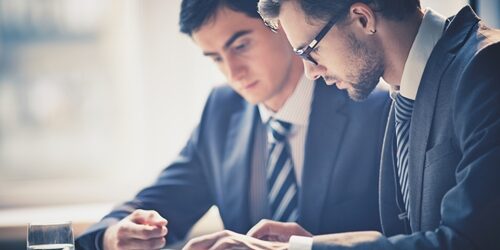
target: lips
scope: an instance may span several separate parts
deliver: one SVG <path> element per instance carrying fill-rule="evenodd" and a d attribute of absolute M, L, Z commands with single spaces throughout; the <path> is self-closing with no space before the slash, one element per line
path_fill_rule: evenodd
<path fill-rule="evenodd" d="M 347 85 L 342 82 L 337 82 L 336 84 L 339 89 L 346 89 L 349 87 Z"/>
<path fill-rule="evenodd" d="M 333 85 L 337 85 L 335 86 L 339 89 L 347 89 L 348 87 L 348 86 L 345 82 L 341 81 L 338 80 L 331 77 L 326 77 L 325 80 L 326 84 L 330 86 Z"/>
<path fill-rule="evenodd" d="M 323 76 L 323 78 L 326 84 L 329 85 L 333 85 L 338 84 L 337 78 L 336 80 L 335 78 L 328 76 Z"/>
<path fill-rule="evenodd" d="M 347 89 L 348 87 L 348 86 L 341 82 L 335 81 L 329 81 L 325 83 L 330 86 L 335 85 L 336 85 L 337 88 L 341 90 Z"/>
<path fill-rule="evenodd" d="M 256 86 L 258 82 L 259 81 L 255 81 L 247 84 L 244 84 L 242 88 L 245 89 L 245 90 L 250 89 Z"/>

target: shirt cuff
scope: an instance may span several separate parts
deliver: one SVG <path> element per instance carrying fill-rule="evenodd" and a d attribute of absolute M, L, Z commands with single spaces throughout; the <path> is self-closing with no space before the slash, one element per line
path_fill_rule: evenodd
<path fill-rule="evenodd" d="M 103 246 L 103 237 L 106 229 L 102 230 L 96 233 L 95 242 L 94 241 L 95 248 L 96 250 L 100 250 L 104 249 Z"/>
<path fill-rule="evenodd" d="M 313 238 L 311 237 L 295 236 L 291 236 L 289 242 L 289 250 L 312 250 L 313 242 Z"/>

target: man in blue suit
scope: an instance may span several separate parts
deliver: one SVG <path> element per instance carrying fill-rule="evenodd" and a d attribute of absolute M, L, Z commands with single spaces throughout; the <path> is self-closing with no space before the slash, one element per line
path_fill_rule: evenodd
<path fill-rule="evenodd" d="M 134 199 L 116 208 L 76 240 L 77 247 L 88 249 L 160 249 L 166 242 L 170 244 L 183 239 L 190 228 L 211 206 L 216 205 L 219 209 L 225 228 L 242 233 L 264 218 L 279 218 L 283 221 L 296 221 L 312 233 L 328 233 L 355 230 L 376 230 L 380 229 L 377 203 L 379 158 L 390 100 L 387 92 L 378 91 L 370 96 L 366 102 L 361 103 L 350 100 L 346 92 L 327 86 L 321 81 L 309 81 L 303 75 L 303 65 L 299 57 L 295 56 L 283 32 L 272 33 L 264 24 L 257 13 L 257 1 L 211 0 L 183 0 L 180 18 L 181 31 L 191 36 L 205 55 L 212 59 L 229 81 L 229 86 L 217 87 L 211 93 L 206 103 L 200 122 L 176 160 L 163 171 L 155 183 L 139 192 Z M 291 130 L 286 137 L 285 144 L 268 143 L 269 137 L 275 138 L 274 121 Z M 268 156 L 268 145 L 275 150 Z M 267 172 L 277 173 L 274 180 Z M 276 195 L 274 201 L 269 198 L 274 191 Z M 270 166 L 274 155 L 278 159 Z"/>
<path fill-rule="evenodd" d="M 500 31 L 487 27 L 467 5 L 452 17 L 446 19 L 431 9 L 422 10 L 418 0 L 260 0 L 259 9 L 268 22 L 279 21 L 296 52 L 305 60 L 307 76 L 314 78 L 323 77 L 327 82 L 348 90 L 352 98 L 363 99 L 369 94 L 381 76 L 391 85 L 394 102 L 388 121 L 382 158 L 380 182 L 380 207 L 383 235 L 377 232 L 359 232 L 303 237 L 289 237 L 308 233 L 297 227 L 292 232 L 287 224 L 265 222 L 250 230 L 250 235 L 260 238 L 278 235 L 287 241 L 283 243 L 263 241 L 233 233 L 221 233 L 193 241 L 188 248 L 195 249 L 200 246 L 212 249 L 235 248 L 245 242 L 243 249 L 258 245 L 260 249 L 406 249 L 500 249 L 500 71 L 497 63 L 500 58 Z"/>

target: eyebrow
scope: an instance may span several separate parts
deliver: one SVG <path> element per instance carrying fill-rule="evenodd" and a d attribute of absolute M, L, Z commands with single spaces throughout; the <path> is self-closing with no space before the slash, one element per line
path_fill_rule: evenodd
<path fill-rule="evenodd" d="M 224 51 L 225 50 L 231 46 L 236 40 L 242 36 L 252 33 L 252 30 L 240 30 L 242 31 L 235 32 L 225 43 L 223 47 Z M 214 52 L 213 52 L 204 52 L 203 54 L 206 56 L 213 56 L 218 54 Z"/>

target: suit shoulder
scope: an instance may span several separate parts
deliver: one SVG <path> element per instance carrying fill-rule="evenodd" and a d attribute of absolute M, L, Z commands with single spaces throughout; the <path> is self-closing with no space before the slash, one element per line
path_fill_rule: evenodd
<path fill-rule="evenodd" d="M 463 64 L 463 77 L 467 78 L 474 77 L 481 77 L 485 75 L 498 75 L 498 72 L 496 63 L 500 57 L 500 30 L 492 29 L 479 22 L 475 35 L 471 36 L 457 57 L 461 60 L 455 60 Z"/>
<path fill-rule="evenodd" d="M 471 91 L 482 87 L 478 85 L 483 85 L 484 88 L 487 84 L 491 93 L 494 89 L 498 89 L 500 85 L 498 81 L 500 81 L 500 72 L 498 68 L 497 62 L 500 57 L 500 41 L 495 41 L 497 42 L 487 44 L 478 49 L 471 57 L 464 69 L 459 86 L 466 85 L 465 89 L 470 89 Z M 460 87 L 460 89 L 464 90 L 464 87 Z"/>
<path fill-rule="evenodd" d="M 475 61 L 478 56 L 482 57 L 483 54 L 498 53 L 499 48 L 500 44 L 500 30 L 494 29 L 487 26 L 482 22 L 478 22 L 464 44 L 458 52 L 457 56 L 460 60 L 455 61 L 462 62 L 467 64 L 470 62 Z"/>
<path fill-rule="evenodd" d="M 471 66 L 479 65 L 480 66 L 485 66 L 485 64 L 492 65 L 496 65 L 496 63 L 500 57 L 500 40 L 493 41 L 489 40 L 487 43 L 482 46 L 478 49 L 472 58 L 470 65 Z M 497 67 L 495 67 L 491 69 L 495 69 Z M 497 70 L 493 70 L 497 72 L 499 71 Z"/>
<path fill-rule="evenodd" d="M 226 106 L 230 104 L 235 104 L 245 102 L 245 100 L 236 92 L 230 87 L 226 85 L 222 85 L 213 88 L 208 98 L 207 104 L 218 105 L 222 105 Z"/>
<path fill-rule="evenodd" d="M 204 107 L 202 117 L 202 121 L 206 122 L 209 121 L 218 123 L 227 121 L 232 115 L 243 110 L 246 106 L 250 104 L 244 100 L 241 96 L 228 86 L 217 86 L 212 89 L 208 97 Z"/>

